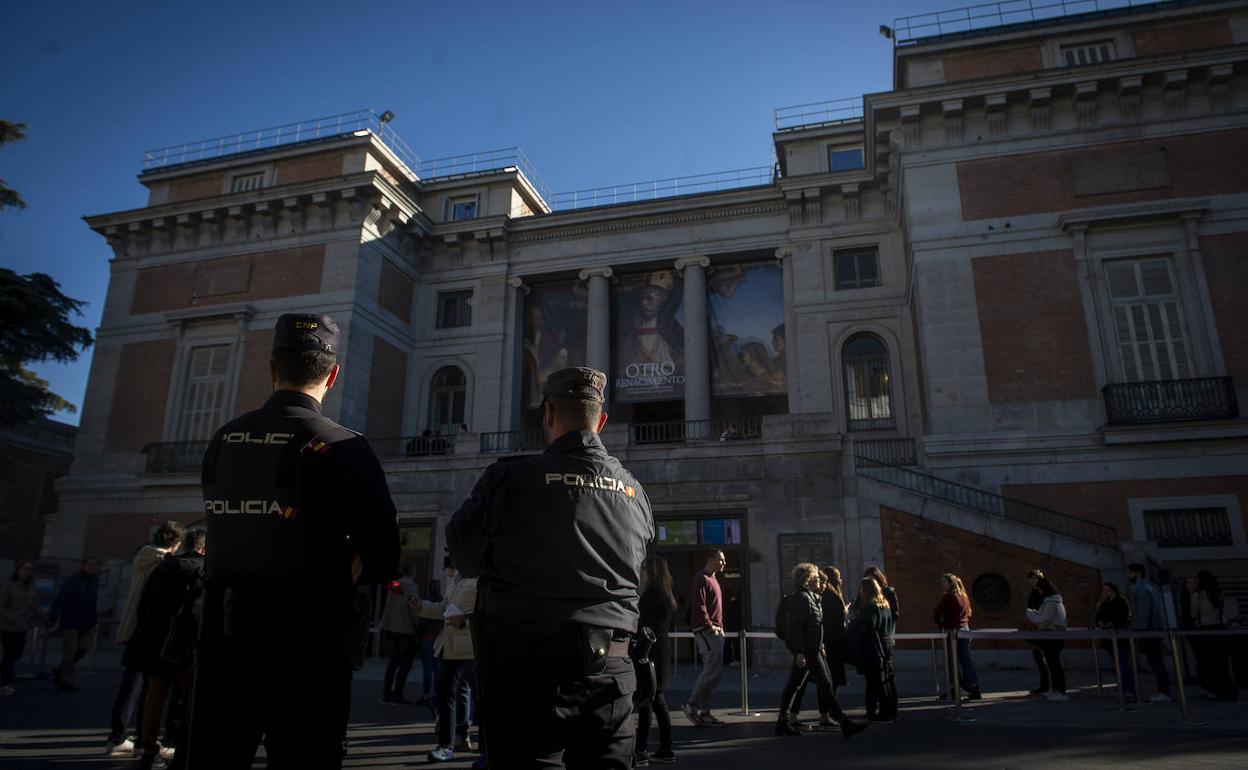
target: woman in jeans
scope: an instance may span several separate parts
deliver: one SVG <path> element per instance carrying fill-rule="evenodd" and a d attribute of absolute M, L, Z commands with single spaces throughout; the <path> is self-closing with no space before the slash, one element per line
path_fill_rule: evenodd
<path fill-rule="evenodd" d="M 969 631 L 969 620 L 973 612 L 962 580 L 954 573 L 946 573 L 941 578 L 942 595 L 934 610 L 933 617 L 938 628 L 942 631 Z M 976 669 L 970 655 L 970 638 L 959 637 L 956 644 L 957 666 L 961 688 L 970 700 L 982 699 Z M 950 659 L 948 666 L 950 681 L 950 698 L 952 698 L 953 682 L 953 665 Z"/>
<path fill-rule="evenodd" d="M 668 633 L 677 603 L 673 590 L 673 580 L 667 561 L 661 556 L 653 555 L 642 567 L 641 573 L 644 587 L 639 606 L 640 616 L 638 628 L 649 627 L 654 633 L 657 640 L 649 656 L 655 666 L 656 686 L 653 698 L 637 707 L 638 723 L 634 753 L 635 764 L 676 762 L 673 749 L 670 713 L 664 695 L 667 682 L 667 669 L 670 650 Z M 646 750 L 653 712 L 659 731 L 659 746 L 655 753 L 649 755 Z"/>
<path fill-rule="evenodd" d="M 1028 620 L 1036 624 L 1039 630 L 1065 632 L 1067 625 L 1067 615 L 1061 595 L 1053 584 L 1044 576 L 1037 578 L 1036 587 L 1042 597 L 1039 609 L 1028 609 L 1026 613 Z M 1045 697 L 1050 701 L 1067 701 L 1065 677 L 1060 658 L 1064 645 L 1064 639 L 1042 639 L 1035 644 L 1041 652 L 1043 665 L 1047 671 L 1051 689 Z"/>
<path fill-rule="evenodd" d="M 781 702 L 775 733 L 782 736 L 800 736 L 801 732 L 789 720 L 797 693 L 808 677 L 813 677 L 827 706 L 828 714 L 839 722 L 843 736 L 847 739 L 867 728 L 865 723 L 851 721 L 841 708 L 832 689 L 832 681 L 823 650 L 822 609 L 818 592 L 821 582 L 819 569 L 814 564 L 803 562 L 795 567 L 792 574 L 796 592 L 789 598 L 788 611 L 783 637 L 786 645 L 793 655 L 793 662 L 789 677 L 781 696 Z"/>
<path fill-rule="evenodd" d="M 0 695 L 13 695 L 16 691 L 12 684 L 14 667 L 23 652 L 28 632 L 42 617 L 38 611 L 36 594 L 33 582 L 33 562 L 25 559 L 17 562 L 10 581 L 0 586 L 0 637 L 3 647 L 3 660 L 0 664 Z"/>

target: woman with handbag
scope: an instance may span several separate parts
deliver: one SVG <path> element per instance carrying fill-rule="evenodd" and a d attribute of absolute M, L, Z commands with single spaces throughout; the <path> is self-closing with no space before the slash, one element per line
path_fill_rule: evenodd
<path fill-rule="evenodd" d="M 898 701 L 895 684 L 895 673 L 890 642 L 894 628 L 893 611 L 879 583 L 872 576 L 861 579 L 858 601 L 859 611 L 848 633 L 848 644 L 856 648 L 858 672 L 864 676 L 866 688 L 865 703 L 869 722 L 893 722 L 897 720 Z"/>

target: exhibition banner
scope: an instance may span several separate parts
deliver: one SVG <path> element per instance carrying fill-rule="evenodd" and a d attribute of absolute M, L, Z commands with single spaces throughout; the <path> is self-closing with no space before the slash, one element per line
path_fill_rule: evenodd
<path fill-rule="evenodd" d="M 717 396 L 735 397 L 781 395 L 787 392 L 783 284 L 781 267 L 774 262 L 715 267 L 707 281 L 712 393 Z"/>
<path fill-rule="evenodd" d="M 668 269 L 620 277 L 613 300 L 614 316 L 614 400 L 618 402 L 640 402 L 682 399 L 684 395 L 685 373 L 684 369 L 683 284 L 681 276 L 677 271 Z"/>

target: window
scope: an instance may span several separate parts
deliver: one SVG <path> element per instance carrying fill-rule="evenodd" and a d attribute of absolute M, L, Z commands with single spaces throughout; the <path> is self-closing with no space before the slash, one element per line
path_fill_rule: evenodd
<path fill-rule="evenodd" d="M 465 419 L 466 389 L 467 383 L 466 376 L 458 367 L 448 366 L 440 369 L 436 372 L 431 383 L 429 421 L 430 428 L 440 435 L 457 435 Z"/>
<path fill-rule="evenodd" d="M 246 192 L 256 190 L 264 187 L 265 172 L 257 172 L 237 175 L 232 178 L 230 192 L 235 193 Z"/>
<path fill-rule="evenodd" d="M 1067 66 L 1079 66 L 1116 60 L 1115 46 L 1113 40 L 1101 40 L 1062 46 L 1060 50 L 1062 59 Z"/>
<path fill-rule="evenodd" d="M 203 441 L 209 439 L 224 421 L 230 345 L 193 348 L 191 355 L 180 424 L 180 441 Z"/>
<path fill-rule="evenodd" d="M 1171 262 L 1166 257 L 1105 262 L 1105 271 L 1117 345 L 1125 381 L 1133 382 L 1181 379 L 1192 377 L 1192 366 L 1189 356 L 1182 307 Z"/>
<path fill-rule="evenodd" d="M 1160 548 L 1170 548 L 1233 546 L 1234 539 L 1227 507 L 1196 507 L 1186 508 L 1145 510 L 1143 514 L 1147 540 L 1156 541 Z"/>
<path fill-rule="evenodd" d="M 472 290 L 465 291 L 441 292 L 438 296 L 438 306 L 436 324 L 438 329 L 465 327 L 470 326 L 472 322 Z"/>
<path fill-rule="evenodd" d="M 835 282 L 837 290 L 845 290 L 879 286 L 878 253 L 875 248 L 858 250 L 838 251 L 834 253 Z"/>
<path fill-rule="evenodd" d="M 842 350 L 842 360 L 848 416 L 848 429 L 852 431 L 885 429 L 894 427 L 894 416 L 892 407 L 888 349 L 878 336 L 868 333 L 861 333 L 853 336 L 846 342 Z"/>
<path fill-rule="evenodd" d="M 998 573 L 984 573 L 975 579 L 970 592 L 975 604 L 987 612 L 1001 612 L 1007 609 L 1011 598 L 1011 588 L 1007 579 Z"/>
<path fill-rule="evenodd" d="M 865 168 L 863 148 L 859 147 L 846 149 L 829 147 L 828 151 L 829 155 L 829 170 L 833 172 Z"/>
<path fill-rule="evenodd" d="M 453 198 L 448 201 L 449 213 L 448 219 L 451 221 L 458 221 L 475 219 L 477 216 L 477 196 L 473 196 L 460 198 Z"/>

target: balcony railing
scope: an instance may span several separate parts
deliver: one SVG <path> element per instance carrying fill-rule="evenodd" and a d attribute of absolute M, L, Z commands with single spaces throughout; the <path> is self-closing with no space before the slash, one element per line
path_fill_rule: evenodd
<path fill-rule="evenodd" d="M 480 453 L 521 452 L 539 452 L 544 450 L 547 444 L 543 432 L 539 430 L 520 430 L 512 431 L 481 433 L 480 438 Z"/>
<path fill-rule="evenodd" d="M 429 179 L 513 168 L 519 169 L 548 205 L 552 198 L 551 190 L 538 173 L 536 168 L 521 149 L 517 147 L 500 149 L 421 161 L 418 174 L 423 179 Z"/>
<path fill-rule="evenodd" d="M 738 419 L 718 419 L 695 421 L 679 421 L 636 423 L 630 423 L 630 444 L 635 445 L 699 442 L 728 442 L 760 439 L 762 431 L 762 419 L 757 417 Z"/>
<path fill-rule="evenodd" d="M 1156 0 L 1005 0 L 999 2 L 988 3 L 897 18 L 893 25 L 893 36 L 897 46 L 926 38 L 946 35 L 974 33 L 1001 27 L 1030 27 L 1072 17 L 1109 12 L 1127 13 L 1167 4 Z"/>
<path fill-rule="evenodd" d="M 1103 392 L 1105 400 L 1108 424 L 1112 426 L 1166 422 L 1223 419 L 1233 419 L 1240 416 L 1232 377 L 1212 377 L 1208 378 L 1111 384 L 1104 387 Z"/>
<path fill-rule="evenodd" d="M 455 454 L 458 446 L 463 444 L 458 434 L 450 433 L 446 434 L 410 436 L 393 438 L 369 439 L 369 443 L 378 456 L 384 458 L 438 456 Z"/>
<path fill-rule="evenodd" d="M 984 490 L 944 479 L 897 465 L 884 463 L 869 457 L 855 455 L 855 471 L 857 475 L 902 488 L 913 493 L 998 517 L 1044 529 L 1101 546 L 1114 547 L 1119 541 L 1116 531 L 1113 527 L 1003 496 Z"/>
<path fill-rule="evenodd" d="M 776 178 L 775 166 L 762 166 L 640 182 L 569 192 L 556 193 L 550 201 L 552 210 L 567 210 L 651 200 L 684 195 L 771 184 Z"/>
<path fill-rule="evenodd" d="M 201 469 L 203 457 L 210 443 L 206 440 L 196 441 L 156 443 L 145 446 L 143 452 L 146 456 L 145 469 L 146 473 L 198 473 Z"/>
<path fill-rule="evenodd" d="M 900 466 L 917 466 L 918 462 L 917 442 L 912 438 L 901 438 L 897 439 L 885 439 L 854 442 L 853 450 L 856 457 L 864 457 L 876 462 Z"/>
<path fill-rule="evenodd" d="M 774 110 L 775 127 L 777 132 L 811 126 L 836 124 L 859 120 L 863 117 L 863 101 L 861 97 L 852 97 L 778 108 Z"/>
<path fill-rule="evenodd" d="M 143 167 L 145 171 L 186 163 L 206 160 L 312 140 L 353 134 L 364 131 L 373 133 L 415 174 L 420 164 L 420 159 L 399 135 L 371 109 L 366 109 L 214 138 L 146 151 L 143 156 Z"/>

